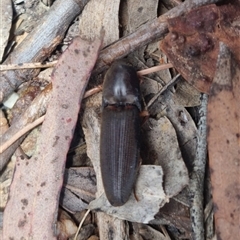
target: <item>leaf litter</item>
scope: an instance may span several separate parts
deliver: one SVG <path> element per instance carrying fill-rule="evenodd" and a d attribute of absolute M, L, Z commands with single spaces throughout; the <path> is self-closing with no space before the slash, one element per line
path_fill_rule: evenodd
<path fill-rule="evenodd" d="M 85 41 L 80 38 L 75 38 L 73 42 L 60 58 L 52 76 L 53 88 L 52 97 L 48 107 L 44 122 L 41 130 L 41 134 L 35 154 L 29 159 L 17 159 L 16 169 L 10 191 L 11 197 L 6 206 L 4 216 L 4 236 L 8 238 L 14 237 L 18 238 L 19 236 L 44 239 L 55 239 L 57 230 L 52 228 L 56 221 L 58 207 L 56 200 L 59 196 L 62 184 L 66 157 L 73 134 L 80 106 L 79 102 L 81 102 L 87 82 L 98 55 L 98 52 L 101 45 L 101 40 L 96 40 L 92 42 Z M 12 210 L 18 217 L 12 215 Z M 46 220 L 39 222 L 41 218 Z M 29 190 L 25 192 L 26 186 Z M 85 64 L 85 68 L 80 67 Z"/>
<path fill-rule="evenodd" d="M 77 170 L 71 169 L 65 171 L 68 176 L 65 180 L 60 202 L 63 208 L 76 216 L 76 212 L 82 211 L 94 197 L 95 191 L 97 199 L 89 205 L 98 204 L 94 208 L 98 210 L 96 213 L 100 239 L 108 239 L 110 231 L 113 238 L 122 238 L 136 237 L 136 239 L 145 239 L 151 236 L 151 239 L 168 239 L 167 234 L 163 235 L 162 233 L 170 232 L 172 239 L 177 239 L 184 238 L 193 239 L 204 235 L 203 225 L 200 230 L 200 233 L 196 233 L 196 228 L 200 226 L 198 222 L 190 222 L 190 217 L 189 212 L 195 211 L 195 200 L 198 194 L 193 194 L 191 186 L 193 186 L 192 181 L 198 169 L 196 159 L 199 149 L 199 140 L 202 136 L 200 131 L 196 127 L 192 117 L 194 117 L 193 112 L 189 113 L 185 107 L 190 107 L 197 106 L 203 101 L 200 93 L 193 88 L 181 79 L 175 87 L 171 87 L 166 90 L 159 96 L 157 100 L 149 109 L 150 118 L 143 124 L 144 148 L 142 156 L 143 165 L 140 170 L 139 180 L 136 184 L 136 196 L 139 201 L 132 195 L 129 204 L 134 203 L 131 208 L 124 206 L 120 209 L 116 210 L 109 206 L 104 196 L 99 173 L 99 167 L 97 162 L 98 156 L 98 138 L 101 114 L 101 94 L 97 94 L 86 101 L 82 106 L 83 114 L 81 120 L 85 135 L 88 156 L 93 162 L 95 173 L 90 168 L 85 170 L 81 167 Z M 239 60 L 234 49 L 238 49 L 238 30 L 237 32 L 238 21 L 235 14 L 238 11 L 230 5 L 226 6 L 224 4 L 220 7 L 213 5 L 208 5 L 206 11 L 204 7 L 191 11 L 192 8 L 205 4 L 210 4 L 216 1 L 187 1 L 171 11 L 167 12 L 166 6 L 157 7 L 158 1 L 152 4 L 150 9 L 145 6 L 143 1 L 139 1 L 137 12 L 134 1 L 128 1 L 128 5 L 124 6 L 129 11 L 125 22 L 128 36 L 124 36 L 123 39 L 118 40 L 116 36 L 118 25 L 117 21 L 112 25 L 115 38 L 112 38 L 110 30 L 105 36 L 104 41 L 106 48 L 101 51 L 101 55 L 99 59 L 89 86 L 95 86 L 99 84 L 96 74 L 98 72 L 102 72 L 104 68 L 107 68 L 106 63 L 110 64 L 115 58 L 120 58 L 127 55 L 129 62 L 135 66 L 137 70 L 154 66 L 159 62 L 167 62 L 157 47 L 157 43 L 151 43 L 147 48 L 145 44 L 159 39 L 167 30 L 166 18 L 168 19 L 169 29 L 170 33 L 161 44 L 163 47 L 164 41 L 169 41 L 169 36 L 176 30 L 172 23 L 177 22 L 181 24 L 181 30 L 177 37 L 181 36 L 186 21 L 194 22 L 191 18 L 202 16 L 201 11 L 206 12 L 207 16 L 212 17 L 212 26 L 216 26 L 216 21 L 221 27 L 215 32 L 208 29 L 200 24 L 201 33 L 195 32 L 199 25 L 189 26 L 191 34 L 188 36 L 188 32 L 183 34 L 186 39 L 186 46 L 185 51 L 175 49 L 175 57 L 171 57 L 171 55 L 168 51 L 174 49 L 172 45 L 168 50 L 164 49 L 166 54 L 175 67 L 191 84 L 195 83 L 192 79 L 196 79 L 196 85 L 201 90 L 218 93 L 219 91 L 214 84 L 211 86 L 209 82 L 214 81 L 215 71 L 214 66 L 210 71 L 204 66 L 208 58 L 214 63 L 220 55 L 218 55 L 218 41 L 222 41 L 227 44 L 234 58 L 232 62 Z M 143 98 L 146 103 L 166 84 L 170 81 L 172 77 L 175 73 L 175 69 L 161 74 L 161 72 L 149 75 L 141 79 L 142 83 Z M 215 199 L 223 199 L 223 203 L 219 203 L 219 207 L 216 213 L 216 219 L 217 235 L 226 236 L 227 231 L 221 224 L 224 217 L 221 212 L 224 208 L 230 206 L 224 202 L 225 196 L 235 199 L 227 184 L 222 191 L 226 194 L 220 197 L 213 187 L 214 202 L 216 203 Z M 208 108 L 211 116 L 218 116 L 220 107 L 215 108 L 216 99 L 219 100 L 219 94 L 213 94 L 209 101 Z M 214 187 L 214 179 L 220 170 L 214 168 L 218 164 L 211 161 L 216 158 L 212 156 L 212 150 L 217 146 L 214 142 L 214 147 L 209 148 L 210 165 L 212 172 L 212 183 Z M 201 76 L 202 72 L 208 77 L 210 81 L 200 82 L 199 78 L 195 76 L 192 77 L 193 70 L 187 76 L 184 71 L 197 66 L 196 73 Z M 236 163 L 239 146 L 239 141 L 232 137 L 233 133 L 228 140 L 234 143 L 231 152 L 237 156 L 233 159 L 233 163 Z M 208 137 L 210 146 L 213 138 L 211 132 L 217 131 L 216 136 L 221 123 L 221 117 L 214 127 L 212 121 L 208 122 L 209 128 L 213 128 Z M 33 166 L 25 156 L 23 160 L 18 159 L 24 155 L 17 153 L 17 170 L 26 162 L 28 165 Z M 199 58 L 194 56 L 194 50 L 200 47 L 201 60 L 206 60 L 199 63 L 190 60 Z M 155 178 L 159 185 L 156 190 L 149 192 L 152 187 L 156 187 L 153 180 L 151 171 L 161 174 Z M 33 75 L 33 71 L 22 71 L 23 81 L 26 73 L 29 81 Z M 84 34 L 86 38 L 91 38 L 98 35 L 98 31 L 94 30 L 95 34 L 90 33 L 86 31 Z M 238 96 L 238 83 L 240 82 L 233 77 L 233 82 L 236 84 L 234 96 Z M 168 13 L 157 18 L 156 9 L 160 9 Z M 235 107 L 236 122 L 239 130 L 239 120 L 238 116 L 239 108 Z M 141 190 L 143 178 L 148 182 L 148 186 L 145 190 Z M 213 237 L 214 232 L 208 232 L 209 226 L 205 233 L 209 240 Z M 50 55 L 53 49 L 48 49 L 41 57 L 45 58 Z M 78 181 L 82 182 L 85 178 L 89 179 L 84 187 L 77 184 Z M 142 222 L 147 223 L 149 222 L 155 226 L 154 232 L 150 226 L 139 224 Z M 140 232 L 129 235 L 128 227 Z M 236 207 L 238 203 L 233 201 L 231 211 L 237 211 Z M 23 227 L 28 224 L 25 218 L 21 218 L 25 220 L 18 222 Z M 94 13 L 90 16 L 86 9 L 84 17 L 93 16 L 88 19 L 94 19 Z M 4 73 L 4 76 L 14 77 L 15 71 L 10 73 Z M 65 238 L 71 235 L 70 231 L 65 235 L 65 230 L 60 230 Z M 186 12 L 183 18 L 169 19 L 169 17 L 176 17 Z M 119 219 L 141 222 L 129 224 Z M 237 220 L 233 221 L 226 218 L 232 228 Z M 186 65 L 178 65 L 177 59 L 182 59 Z M 98 23 L 97 30 L 107 16 L 103 14 L 103 19 Z M 204 44 L 206 52 L 211 51 L 210 57 L 205 55 L 203 48 Z M 54 214 L 56 217 L 57 202 L 54 203 Z M 82 166 L 76 156 L 73 156 L 75 162 Z M 25 201 L 20 201 L 24 208 L 28 208 Z M 97 179 L 96 183 L 89 181 L 92 177 Z M 207 40 L 203 37 L 205 29 L 207 32 Z M 216 71 L 220 70 L 222 65 L 216 65 Z M 167 226 L 166 230 L 160 227 L 162 223 Z M 144 13 L 149 13 L 149 18 L 145 19 Z M 222 100 L 227 106 L 228 102 L 222 96 Z M 228 109 L 224 114 L 232 116 Z M 60 185 L 54 190 L 59 192 L 61 188 Z M 201 200 L 200 205 L 203 205 L 202 194 L 199 199 Z M 45 102 L 44 108 L 43 113 L 48 108 Z M 128 25 L 128 22 L 134 21 L 134 25 Z M 108 46 L 106 45 L 117 40 L 119 41 Z M 238 136 L 238 130 L 234 130 L 235 136 Z M 138 37 L 138 41 L 134 42 L 137 36 L 141 36 L 142 33 L 143 37 Z M 138 48 L 132 55 L 128 53 Z M 216 47 L 211 49 L 212 41 Z M 228 91 L 225 87 L 220 93 Z M 145 203 L 143 208 L 139 207 L 141 203 Z M 66 225 L 62 224 L 60 229 L 64 229 Z M 238 168 L 235 168 L 233 172 L 238 173 Z M 115 6 L 115 11 L 119 4 L 117 1 Z M 129 214 L 129 209 L 133 209 L 132 214 Z M 13 211 L 6 211 L 10 216 Z M 89 220 L 86 224 L 91 229 Z M 3 93 L 6 94 L 13 90 L 8 90 Z M 189 176 L 190 178 L 190 189 L 188 186 Z M 236 179 L 236 175 L 233 174 L 232 179 Z M 196 219 L 200 217 L 204 215 L 196 215 Z M 138 18 L 142 13 L 144 18 Z M 56 52 L 53 61 L 59 53 Z M 14 180 L 11 189 L 14 187 L 15 181 Z M 201 180 L 203 184 L 204 178 L 200 177 Z M 92 174 L 84 176 L 87 172 Z M 233 170 L 229 169 L 228 175 Z M 16 170 L 15 177 L 19 174 Z M 145 197 L 148 202 L 143 202 Z M 134 18 L 134 14 L 140 15 Z M 161 56 L 160 60 L 155 56 Z M 37 169 L 36 164 L 33 173 Z M 146 172 L 145 178 L 142 172 Z M 14 201 L 12 195 L 10 201 Z M 194 40 L 197 35 L 198 41 Z M 231 186 L 234 190 L 236 185 Z M 237 187 L 235 192 L 240 191 Z M 93 237 L 96 233 L 91 232 Z M 226 120 L 232 121 L 230 117 Z M 144 165 L 150 163 L 155 165 Z M 18 215 L 16 210 L 14 216 Z M 31 61 L 38 61 L 36 58 Z M 156 197 L 160 202 L 155 201 Z M 51 6 L 50 10 L 55 10 Z M 21 63 L 16 60 L 16 64 Z M 59 115 L 54 113 L 54 117 Z M 221 190 L 224 185 L 220 185 Z M 191 234 L 191 224 L 193 232 Z M 39 143 L 39 139 L 37 146 L 40 147 Z M 94 1 L 91 1 L 94 7 Z M 225 34 L 221 33 L 223 29 Z M 137 31 L 132 34 L 131 31 Z M 146 141 L 150 137 L 150 141 Z M 219 142 L 218 146 L 222 146 Z M 66 148 L 64 155 L 66 156 Z M 87 154 L 83 152 L 83 156 Z M 228 155 L 227 158 L 232 159 Z M 52 214 L 48 215 L 52 218 Z M 237 70 L 236 65 L 233 65 Z M 35 75 L 38 74 L 35 70 Z M 203 172 L 198 177 L 205 173 Z M 157 79 L 158 82 L 153 81 Z M 20 141 L 15 148 L 19 145 Z"/>

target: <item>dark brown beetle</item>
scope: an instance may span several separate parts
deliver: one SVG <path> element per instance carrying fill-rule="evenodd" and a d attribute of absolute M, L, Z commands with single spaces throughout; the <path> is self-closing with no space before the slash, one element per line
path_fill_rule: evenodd
<path fill-rule="evenodd" d="M 140 122 L 139 113 L 141 109 L 140 100 L 139 80 L 136 72 L 133 68 L 122 62 L 115 62 L 106 73 L 103 86 L 103 105 L 101 131 L 100 144 L 100 159 L 103 184 L 107 198 L 112 206 L 121 206 L 127 202 L 133 189 L 139 167 L 140 127 Z"/>

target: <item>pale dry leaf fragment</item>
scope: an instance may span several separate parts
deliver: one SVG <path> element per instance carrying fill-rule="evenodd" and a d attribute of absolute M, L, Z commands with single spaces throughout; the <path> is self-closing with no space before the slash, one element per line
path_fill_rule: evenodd
<path fill-rule="evenodd" d="M 176 91 L 173 97 L 174 101 L 181 105 L 185 107 L 190 107 L 199 106 L 201 102 L 200 101 L 201 93 L 187 82 L 186 80 L 182 79 L 180 79 L 178 83 L 176 85 Z"/>
<path fill-rule="evenodd" d="M 0 134 L 2 135 L 8 128 L 8 122 L 3 111 L 0 109 Z"/>
<path fill-rule="evenodd" d="M 1 26 L 0 31 L 0 62 L 1 62 L 4 55 L 4 52 L 8 42 L 9 34 L 10 36 L 10 31 L 12 24 L 12 13 L 13 15 L 12 8 L 12 1 L 10 0 L 1 0 L 0 5 L 0 22 Z"/>
<path fill-rule="evenodd" d="M 158 4 L 158 0 L 151 1 L 139 0 L 130 0 L 126 1 L 123 1 L 122 5 L 123 9 L 122 10 L 123 16 L 122 16 L 124 35 L 131 33 L 136 30 L 139 26 L 157 17 Z"/>
<path fill-rule="evenodd" d="M 96 183 L 96 176 L 94 171 L 93 168 L 87 167 L 79 167 L 77 168 L 70 168 L 65 170 L 64 183 L 65 188 L 69 189 L 72 192 L 77 196 L 82 199 L 86 202 L 89 202 L 95 199 L 95 194 L 97 190 Z"/>
<path fill-rule="evenodd" d="M 140 226 L 139 233 L 141 237 L 142 235 L 143 239 L 160 240 L 169 240 L 169 238 L 165 236 L 159 231 L 158 231 L 150 226 L 142 224 Z"/>
<path fill-rule="evenodd" d="M 95 236 L 97 235 L 93 235 L 86 240 L 99 240 L 99 237 Z"/>
<path fill-rule="evenodd" d="M 108 0 L 104 0 L 100 1 L 96 0 L 91 0 L 86 6 L 80 16 L 79 27 L 80 35 L 85 36 L 89 39 L 94 39 L 103 28 L 104 32 L 103 47 L 119 39 L 119 18 L 118 16 L 120 0 L 114 0 L 116 1 Z"/>
<path fill-rule="evenodd" d="M 21 145 L 21 147 L 25 154 L 30 157 L 33 155 L 36 148 L 36 146 L 37 140 L 41 133 L 41 128 L 37 127 L 33 129 L 27 136 L 23 141 Z"/>
<path fill-rule="evenodd" d="M 72 191 L 67 188 L 63 187 L 62 192 L 61 190 L 60 200 L 60 204 L 62 207 L 62 208 L 71 213 L 74 213 L 79 212 L 87 208 L 88 204 L 82 200 Z"/>
<path fill-rule="evenodd" d="M 179 147 L 177 138 L 175 130 L 170 121 L 166 117 L 162 117 L 158 121 L 150 118 L 146 124 L 147 125 L 143 130 L 143 134 L 142 155 L 145 161 L 149 163 L 162 166 L 164 174 L 164 188 L 166 195 L 170 198 L 178 194 L 189 182 L 188 171 L 182 158 L 181 152 Z"/>
<path fill-rule="evenodd" d="M 59 60 L 54 72 L 52 79 L 53 88 L 51 100 L 48 107 L 44 123 L 43 123 L 37 149 L 31 160 L 18 158 L 16 170 L 10 191 L 11 197 L 5 209 L 4 216 L 4 225 L 3 227 L 4 239 L 14 238 L 37 239 L 56 239 L 56 231 L 58 202 L 63 180 L 63 175 L 66 157 L 73 134 L 79 111 L 81 102 L 87 83 L 96 60 L 98 56 L 98 52 L 101 46 L 101 40 L 98 39 L 92 42 L 86 41 L 79 37 L 74 39 L 72 43 Z"/>
<path fill-rule="evenodd" d="M 89 205 L 89 209 L 93 210 L 96 209 L 103 211 L 106 213 L 116 217 L 120 219 L 126 220 L 134 222 L 144 223 L 148 223 L 153 220 L 155 215 L 164 204 L 169 201 L 167 196 L 166 196 L 162 187 L 163 175 L 162 167 L 153 165 L 142 165 L 139 172 L 135 186 L 135 194 L 138 199 L 135 198 L 134 193 L 132 193 L 127 203 L 122 206 L 118 207 L 113 207 L 108 201 L 104 192 L 98 199 L 92 201 Z"/>
<path fill-rule="evenodd" d="M 166 111 L 166 115 L 172 124 L 176 132 L 180 149 L 181 149 L 182 156 L 187 167 L 189 171 L 191 171 L 193 167 L 193 161 L 195 157 L 197 146 L 197 138 L 198 134 L 196 126 L 191 116 L 187 110 L 182 106 L 170 99 L 167 104 Z"/>

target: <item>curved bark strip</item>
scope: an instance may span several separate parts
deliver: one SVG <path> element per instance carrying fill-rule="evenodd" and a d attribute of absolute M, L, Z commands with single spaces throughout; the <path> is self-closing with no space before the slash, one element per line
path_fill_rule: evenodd
<path fill-rule="evenodd" d="M 54 72 L 52 79 L 53 87 L 52 96 L 41 131 L 41 135 L 36 152 L 31 159 L 17 159 L 16 169 L 10 192 L 10 198 L 7 204 L 4 214 L 3 239 L 56 239 L 56 226 L 59 195 L 61 190 L 65 165 L 65 160 L 74 131 L 82 98 L 92 70 L 98 56 L 98 52 L 101 45 L 101 40 L 96 40 L 92 42 L 85 41 L 77 37 L 60 58 Z"/>
<path fill-rule="evenodd" d="M 231 53 L 224 43 L 220 43 L 220 51 L 217 66 L 217 71 L 213 81 L 213 85 L 210 92 L 208 108 L 208 130 L 209 128 L 208 140 L 209 162 L 210 166 L 213 196 L 213 200 L 215 205 L 215 222 L 218 239 L 224 239 L 233 240 L 239 235 L 240 229 L 240 103 L 240 70 L 233 58 Z"/>

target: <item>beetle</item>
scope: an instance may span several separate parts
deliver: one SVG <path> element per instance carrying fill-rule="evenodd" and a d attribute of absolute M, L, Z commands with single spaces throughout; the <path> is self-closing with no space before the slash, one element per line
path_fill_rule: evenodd
<path fill-rule="evenodd" d="M 134 68 L 121 61 L 122 62 L 117 61 L 110 67 L 105 76 L 103 86 L 103 90 L 102 103 L 103 107 L 102 112 L 102 118 L 100 140 L 100 165 L 103 184 L 106 196 L 111 205 L 116 206 L 122 206 L 127 202 L 133 189 L 136 179 L 140 163 L 140 158 L 139 154 L 140 150 L 140 118 L 139 114 L 141 110 L 141 105 L 139 83 L 139 79 Z"/>

